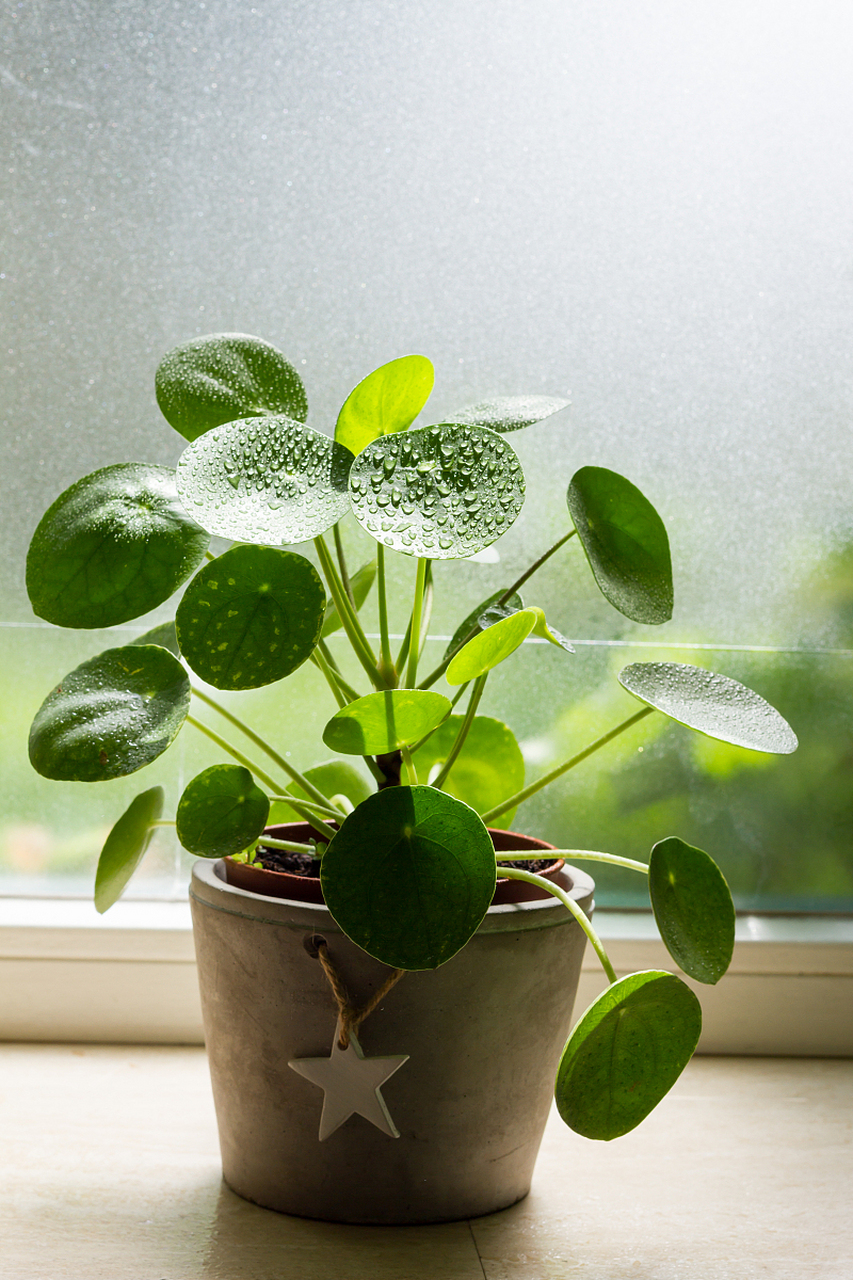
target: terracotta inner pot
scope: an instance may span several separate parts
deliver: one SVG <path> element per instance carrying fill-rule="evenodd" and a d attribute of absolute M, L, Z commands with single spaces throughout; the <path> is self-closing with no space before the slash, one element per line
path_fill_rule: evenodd
<path fill-rule="evenodd" d="M 239 888 L 266 896 L 321 904 L 324 900 L 319 877 L 301 875 L 255 867 L 226 858 L 224 863 L 227 882 Z M 516 902 L 538 900 L 550 896 L 545 890 L 531 884 L 499 875 L 492 903 L 498 905 Z M 555 846 L 529 836 L 495 829 L 488 829 L 496 851 L 501 852 L 517 849 L 524 851 L 541 851 L 544 858 Z M 264 833 L 273 837 L 305 844 L 316 834 L 306 822 L 269 826 Z M 552 864 L 538 873 L 565 889 L 571 889 L 571 881 L 564 869 L 564 859 L 555 859 Z"/>

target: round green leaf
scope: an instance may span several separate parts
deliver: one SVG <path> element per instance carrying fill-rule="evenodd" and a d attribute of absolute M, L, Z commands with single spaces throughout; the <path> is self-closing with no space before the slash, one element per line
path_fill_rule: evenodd
<path fill-rule="evenodd" d="M 418 690 L 383 690 L 364 696 L 342 708 L 327 724 L 323 733 L 323 740 L 332 750 L 348 755 L 368 755 L 385 754 L 417 741 L 444 720 L 451 710 L 450 700 L 440 694 Z"/>
<path fill-rule="evenodd" d="M 325 901 L 334 919 L 353 942 L 386 965 L 411 970 L 433 969 L 451 958 L 472 937 L 491 903 L 496 883 L 496 865 L 493 844 L 479 816 L 464 803 L 430 786 L 384 788 L 364 801 L 347 819 L 328 846 L 321 865 L 321 881 Z"/>
<path fill-rule="evenodd" d="M 666 972 L 653 970 L 630 975 L 615 982 L 595 1000 L 575 1026 L 566 1045 L 558 1069 L 555 1094 L 559 1113 L 568 1126 L 586 1138 L 612 1140 L 632 1130 L 654 1109 L 676 1081 L 696 1049 L 701 1029 L 701 1008 L 695 994 L 676 976 Z"/>
<path fill-rule="evenodd" d="M 326 796 L 333 800 L 343 796 L 354 808 L 373 793 L 374 789 L 359 770 L 346 760 L 331 760 L 303 771 L 303 776 Z M 272 801 L 268 825 L 304 821 L 302 817 L 283 801 Z M 298 798 L 310 798 L 298 783 L 294 782 L 286 788 L 286 793 Z"/>
<path fill-rule="evenodd" d="M 130 462 L 103 468 L 76 482 L 53 503 L 37 527 L 28 551 L 26 574 L 27 588 L 35 614 L 54 624 L 74 628 L 99 628 L 115 625 L 145 614 L 168 598 L 202 561 L 210 541 L 207 533 L 188 517 L 178 500 L 173 470 Z"/>
<path fill-rule="evenodd" d="M 504 594 L 503 589 L 494 593 L 474 609 L 457 628 L 443 655 L 445 659 L 451 655 L 466 641 L 495 623 L 524 607 L 521 596 L 514 592 L 503 605 L 497 607 L 497 602 Z"/>
<path fill-rule="evenodd" d="M 789 754 L 798 747 L 796 735 L 778 711 L 751 689 L 730 678 L 691 665 L 674 663 L 638 663 L 626 667 L 617 678 L 628 692 L 677 721 L 711 737 L 753 750 L 776 754 Z"/>
<path fill-rule="evenodd" d="M 197 338 L 173 348 L 161 361 L 155 376 L 156 399 L 169 424 L 190 442 L 212 428 L 241 418 L 270 414 L 283 414 L 300 422 L 306 421 L 308 407 L 302 381 L 295 369 L 275 347 L 257 338 L 241 334 L 215 334 Z"/>
<path fill-rule="evenodd" d="M 150 763 L 167 749 L 185 722 L 191 695 L 189 680 L 179 661 L 163 647 L 130 645 L 106 651 L 76 668 L 50 693 L 35 716 L 29 735 L 29 759 L 37 772 L 50 779 L 93 782 L 128 775 Z"/>
<path fill-rule="evenodd" d="M 325 613 L 325 592 L 315 568 L 301 555 L 276 548 L 246 545 L 234 547 L 203 568 L 189 584 L 176 614 L 177 635 L 182 654 L 199 677 L 220 690 L 262 687 L 288 676 L 310 656 L 319 639 Z"/>
<path fill-rule="evenodd" d="M 184 451 L 177 467 L 177 486 L 186 507 L 210 533 L 245 542 L 276 545 L 302 542 L 314 538 L 335 524 L 349 510 L 348 477 L 353 455 L 326 436 L 289 418 L 279 416 L 235 421 L 209 431 Z"/>
<path fill-rule="evenodd" d="M 380 438 L 366 447 L 353 464 L 349 479 L 353 510 L 361 525 L 374 537 L 397 551 L 429 558 L 464 558 L 488 546 L 508 530 L 521 510 L 524 497 L 524 478 L 518 456 L 498 434 L 479 427 L 438 425 Z"/>
<path fill-rule="evenodd" d="M 493 624 L 469 641 L 449 663 L 446 673 L 446 681 L 452 685 L 459 685 L 476 678 L 488 671 L 511 655 L 523 642 L 533 629 L 537 620 L 535 612 L 531 609 L 522 609 Z"/>
<path fill-rule="evenodd" d="M 102 914 L 118 900 L 145 853 L 154 832 L 153 824 L 162 816 L 164 796 L 162 787 L 156 786 L 135 797 L 128 808 L 111 829 L 100 854 L 95 880 L 94 903 L 97 911 Z"/>
<path fill-rule="evenodd" d="M 195 855 L 211 858 L 226 857 L 246 850 L 258 839 L 267 824 L 270 806 L 268 797 L 256 784 L 249 770 L 240 766 L 227 764 L 212 766 L 195 777 L 185 789 L 178 806 L 176 820 L 178 837 L 183 847 Z"/>
<path fill-rule="evenodd" d="M 351 577 L 350 581 L 354 598 L 356 611 L 360 610 L 369 594 L 377 573 L 377 562 L 373 560 L 361 566 Z M 322 638 L 326 638 L 341 627 L 341 621 L 333 599 L 329 598 L 326 605 L 325 617 L 322 630 Z"/>
<path fill-rule="evenodd" d="M 632 483 L 617 473 L 601 467 L 584 467 L 574 475 L 567 493 L 568 507 L 597 584 L 607 600 L 624 615 L 640 623 L 659 624 L 671 619 L 673 604 L 672 571 L 668 538 L 663 522 L 653 506 Z"/>
<path fill-rule="evenodd" d="M 408 428 L 421 411 L 433 388 L 434 370 L 432 363 L 423 355 L 409 355 L 394 360 L 376 369 L 359 383 L 350 394 L 341 409 L 335 429 L 335 440 L 356 455 L 377 437 L 402 431 Z"/>
<path fill-rule="evenodd" d="M 657 843 L 652 850 L 649 867 L 649 889 L 652 906 L 661 936 L 671 956 L 687 975 L 703 983 L 714 984 L 725 974 L 732 958 L 735 936 L 735 910 L 727 883 L 716 863 L 707 853 L 673 836 Z"/>
<path fill-rule="evenodd" d="M 463 745 L 443 786 L 446 792 L 463 801 L 482 814 L 523 788 L 525 775 L 524 760 L 516 739 L 509 728 L 499 720 L 484 716 L 475 716 Z M 430 782 L 449 754 L 463 720 L 462 716 L 455 715 L 448 718 L 412 756 L 421 781 Z M 501 813 L 497 826 L 508 830 L 516 809 Z"/>
<path fill-rule="evenodd" d="M 480 402 L 449 415 L 446 421 L 452 423 L 478 425 L 500 433 L 517 430 L 534 424 L 565 408 L 570 404 L 570 400 L 538 395 L 512 397 L 500 397 Z"/>

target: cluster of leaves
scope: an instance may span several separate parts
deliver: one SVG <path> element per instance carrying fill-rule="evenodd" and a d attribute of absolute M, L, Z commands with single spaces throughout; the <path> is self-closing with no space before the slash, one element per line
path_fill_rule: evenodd
<path fill-rule="evenodd" d="M 50 693 L 32 723 L 29 758 L 45 777 L 98 782 L 133 773 L 161 755 L 188 721 L 217 740 L 237 762 L 205 769 L 183 792 L 176 814 L 177 837 L 193 855 L 253 857 L 274 805 L 311 824 L 317 837 L 309 847 L 320 857 L 324 899 L 341 928 L 370 954 L 396 968 L 430 970 L 452 958 L 477 930 L 493 897 L 499 865 L 485 821 L 509 820 L 526 797 L 655 709 L 701 732 L 760 751 L 788 752 L 797 744 L 787 724 L 762 698 L 733 680 L 680 664 L 633 664 L 619 678 L 644 708 L 580 754 L 525 788 L 522 756 L 508 727 L 477 712 L 488 674 L 534 635 L 571 654 L 572 646 L 518 590 L 537 567 L 576 534 L 603 596 L 629 619 L 657 625 L 672 616 L 673 592 L 668 536 L 654 507 L 629 480 L 605 468 L 584 467 L 571 478 L 566 500 L 573 527 L 518 580 L 479 604 L 460 624 L 436 670 L 418 682 L 418 664 L 428 627 L 432 561 L 478 554 L 509 530 L 524 501 L 524 474 L 506 435 L 565 409 L 566 401 L 539 396 L 484 401 L 425 428 L 413 426 L 432 389 L 432 365 L 417 354 L 393 361 L 367 376 L 344 402 L 333 438 L 306 426 L 307 402 L 299 375 L 279 351 L 256 338 L 219 334 L 184 344 L 165 356 L 156 375 L 157 398 L 166 419 L 188 442 L 175 471 L 136 462 L 106 467 L 78 481 L 55 501 L 36 529 L 27 561 L 27 585 L 36 614 L 65 628 L 104 628 L 144 615 L 184 587 L 174 622 L 81 664 Z M 602 955 L 613 985 L 582 1018 L 565 1049 L 556 1086 L 561 1115 L 581 1133 L 608 1139 L 635 1126 L 668 1089 L 696 1047 L 700 1023 L 698 1001 L 681 979 L 658 971 L 617 980 L 587 919 L 566 900 Z M 652 906 L 670 952 L 687 976 L 716 983 L 731 959 L 735 917 L 724 879 L 708 855 L 672 837 L 656 845 L 647 868 Z M 254 689 L 282 681 L 309 659 L 322 671 L 339 706 L 323 730 L 323 743 L 339 757 L 363 757 L 382 786 L 366 796 L 362 777 L 340 758 L 301 773 L 207 692 Z M 162 817 L 163 791 L 154 787 L 137 797 L 107 837 L 98 868 L 95 904 L 103 911 L 120 896 Z M 395 659 L 389 644 L 384 558 L 387 549 L 418 558 L 418 573 L 407 636 Z M 263 769 L 189 713 L 193 694 L 245 734 L 270 760 Z M 376 559 L 349 576 L 337 525 L 350 514 L 377 543 Z M 325 639 L 342 628 L 372 688 L 360 696 L 337 667 Z M 381 650 L 375 653 L 358 616 L 376 582 Z M 320 567 L 289 548 L 313 540 Z M 210 535 L 235 541 L 214 558 Z M 444 675 L 454 699 L 431 688 Z M 338 564 L 323 538 L 334 530 Z M 467 690 L 466 713 L 452 713 Z"/>

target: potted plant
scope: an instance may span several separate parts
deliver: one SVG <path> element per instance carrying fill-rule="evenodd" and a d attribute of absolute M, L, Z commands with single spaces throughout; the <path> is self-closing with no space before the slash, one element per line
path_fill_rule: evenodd
<path fill-rule="evenodd" d="M 790 753 L 797 741 L 784 719 L 757 694 L 725 676 L 677 663 L 631 663 L 618 680 L 641 703 L 634 714 L 528 785 L 511 730 L 480 711 L 489 673 L 533 634 L 571 654 L 572 646 L 520 592 L 539 567 L 576 536 L 602 594 L 625 617 L 654 626 L 671 617 L 673 594 L 668 538 L 658 512 L 629 480 L 605 468 L 584 466 L 569 480 L 567 532 L 520 576 L 464 614 L 439 664 L 423 672 L 433 590 L 432 563 L 480 554 L 510 528 L 524 501 L 524 475 L 508 435 L 565 408 L 565 400 L 536 396 L 487 400 L 425 427 L 413 426 L 433 387 L 433 366 L 418 354 L 395 359 L 367 376 L 345 400 L 332 437 L 309 428 L 302 380 L 280 352 L 255 337 L 213 334 L 170 351 L 156 371 L 157 400 L 167 420 L 188 442 L 176 469 L 122 462 L 87 475 L 59 496 L 40 522 L 28 552 L 27 585 L 35 613 L 60 627 L 103 628 L 143 616 L 184 587 L 174 621 L 85 662 L 61 680 L 34 717 L 28 750 L 36 771 L 49 778 L 102 782 L 140 770 L 166 750 L 186 723 L 211 736 L 231 761 L 203 770 L 183 791 L 174 819 L 181 844 L 198 857 L 191 890 L 206 1030 L 227 1180 L 238 1192 L 276 1209 L 350 1221 L 432 1221 L 487 1212 L 524 1196 L 554 1087 L 561 1117 L 588 1138 L 610 1139 L 633 1129 L 663 1097 L 693 1054 L 702 1022 L 692 988 L 674 973 L 649 971 L 618 978 L 590 921 L 592 881 L 561 858 L 613 862 L 647 878 L 655 920 L 677 966 L 698 983 L 716 983 L 727 969 L 734 943 L 734 907 L 724 878 L 711 857 L 673 835 L 659 840 L 646 865 L 614 854 L 560 850 L 504 829 L 520 803 L 648 716 L 659 712 L 703 733 L 762 752 Z M 216 690 L 268 689 L 310 660 L 324 675 L 334 706 L 316 753 L 335 758 L 302 769 L 216 700 Z M 95 906 L 103 912 L 120 896 L 162 818 L 163 790 L 154 786 L 136 797 L 106 838 L 95 880 Z M 405 638 L 395 654 L 389 634 L 385 560 L 389 551 L 414 560 L 415 582 Z M 585 939 L 589 939 L 611 983 L 566 1037 Z M 351 574 L 339 526 L 352 517 L 375 541 L 375 559 Z M 372 588 L 378 603 L 378 646 L 366 634 L 358 614 Z M 194 699 L 239 735 L 233 742 L 193 715 Z M 326 642 L 336 629 L 349 640 L 356 676 Z M 233 542 L 214 557 L 210 535 Z"/>

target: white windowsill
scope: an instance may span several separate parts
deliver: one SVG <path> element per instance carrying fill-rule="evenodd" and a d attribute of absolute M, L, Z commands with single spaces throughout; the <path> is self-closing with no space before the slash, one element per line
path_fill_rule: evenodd
<path fill-rule="evenodd" d="M 203 1041 L 189 908 L 186 902 L 121 902 L 101 917 L 86 900 L 0 899 L 0 1039 L 11 1040 L 197 1044 Z M 735 956 L 727 977 L 715 988 L 693 984 L 702 1002 L 705 1023 L 699 1052 L 853 1056 L 853 919 L 841 917 L 748 916 L 738 919 Z M 597 928 L 619 975 L 640 969 L 673 968 L 649 914 L 597 911 Z M 575 1010 L 580 1013 L 606 984 L 595 954 L 587 947 Z"/>

